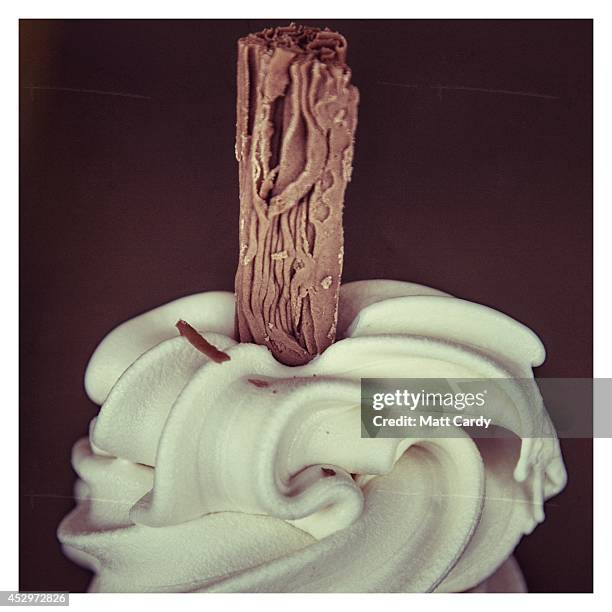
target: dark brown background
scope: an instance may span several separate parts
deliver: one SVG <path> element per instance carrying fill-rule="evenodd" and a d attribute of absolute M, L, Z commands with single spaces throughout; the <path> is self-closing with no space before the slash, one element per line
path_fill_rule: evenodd
<path fill-rule="evenodd" d="M 90 576 L 62 556 L 54 534 L 58 523 L 73 505 L 70 495 L 75 477 L 69 463 L 70 448 L 98 410 L 83 394 L 83 368 L 98 341 L 117 323 L 179 296 L 210 289 L 231 289 L 237 256 L 237 168 L 234 156 L 235 41 L 240 35 L 281 21 L 21 21 L 21 62 L 21 254 L 20 589 L 83 591 Z M 349 60 L 361 97 L 354 175 L 347 194 L 345 279 L 390 278 L 417 281 L 502 310 L 533 328 L 547 346 L 548 358 L 538 376 L 590 377 L 592 346 L 591 75 L 591 21 L 308 21 L 342 31 L 349 40 Z M 563 447 L 570 477 L 566 490 L 547 504 L 547 521 L 519 545 L 518 556 L 532 591 L 592 591 L 591 448 L 589 440 L 564 440 Z"/>

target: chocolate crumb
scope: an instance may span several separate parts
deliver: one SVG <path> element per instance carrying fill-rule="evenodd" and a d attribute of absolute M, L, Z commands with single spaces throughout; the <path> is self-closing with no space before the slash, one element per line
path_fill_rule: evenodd
<path fill-rule="evenodd" d="M 324 289 L 328 289 L 331 287 L 332 283 L 332 277 L 329 275 L 322 279 L 320 283 L 323 288 Z"/>
<path fill-rule="evenodd" d="M 259 388 L 263 388 L 271 386 L 270 385 L 267 381 L 259 379 L 248 379 L 248 382 Z"/>
<path fill-rule="evenodd" d="M 334 476 L 336 475 L 336 471 L 330 468 L 328 468 L 322 467 L 321 470 L 324 474 L 325 477 L 329 477 Z"/>
<path fill-rule="evenodd" d="M 181 336 L 185 337 L 192 346 L 217 363 L 221 363 L 230 360 L 230 356 L 226 353 L 221 351 L 211 344 L 187 322 L 181 319 L 175 324 Z"/>

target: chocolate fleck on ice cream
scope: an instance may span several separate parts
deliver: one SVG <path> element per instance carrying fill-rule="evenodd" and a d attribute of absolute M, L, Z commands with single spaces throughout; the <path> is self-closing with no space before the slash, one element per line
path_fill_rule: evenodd
<path fill-rule="evenodd" d="M 292 24 L 248 35 L 238 41 L 238 69 L 236 154 L 239 165 L 240 189 L 240 255 L 235 284 L 237 336 L 241 342 L 251 342 L 267 346 L 278 360 L 288 365 L 305 364 L 335 341 L 338 301 L 343 258 L 343 238 L 342 219 L 344 193 L 351 174 L 359 91 L 350 83 L 351 73 L 346 63 L 347 41 L 337 32 Z"/>

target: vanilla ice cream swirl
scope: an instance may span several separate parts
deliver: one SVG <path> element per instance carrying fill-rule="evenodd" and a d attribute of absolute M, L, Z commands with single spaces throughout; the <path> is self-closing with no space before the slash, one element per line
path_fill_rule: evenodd
<path fill-rule="evenodd" d="M 96 572 L 90 591 L 409 592 L 525 589 L 511 554 L 520 539 L 544 519 L 543 502 L 565 487 L 566 474 L 556 437 L 520 437 L 535 424 L 552 428 L 535 383 L 531 392 L 517 390 L 515 401 L 490 408 L 494 422 L 517 434 L 496 439 L 473 439 L 460 428 L 449 438 L 369 439 L 361 437 L 360 381 L 361 377 L 526 379 L 544 359 L 543 345 L 527 327 L 496 311 L 419 285 L 394 281 L 359 281 L 341 287 L 337 342 L 307 365 L 291 368 L 276 361 L 266 347 L 234 341 L 234 295 L 224 292 L 208 292 L 182 298 L 137 317 L 114 329 L 97 348 L 86 371 L 86 391 L 101 408 L 87 436 L 74 445 L 72 463 L 79 477 L 75 487 L 76 507 L 59 525 L 58 536 L 68 557 Z M 174 323 L 183 318 L 232 359 L 216 364 L 175 333 Z"/>

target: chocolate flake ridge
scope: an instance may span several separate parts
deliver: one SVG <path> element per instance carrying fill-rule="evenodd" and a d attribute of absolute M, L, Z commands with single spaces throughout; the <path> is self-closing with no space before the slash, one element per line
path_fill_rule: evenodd
<path fill-rule="evenodd" d="M 342 213 L 345 188 L 350 179 L 357 115 L 358 91 L 350 82 L 351 74 L 346 62 L 346 41 L 340 34 L 327 30 L 292 24 L 288 26 L 267 29 L 239 40 L 236 154 L 239 164 L 240 190 L 240 255 L 235 284 L 237 336 L 242 341 L 267 345 L 278 360 L 288 365 L 298 365 L 308 362 L 334 341 L 343 257 Z"/>

